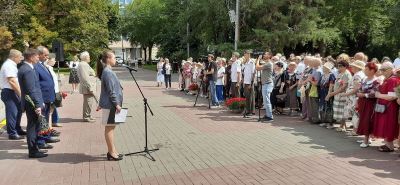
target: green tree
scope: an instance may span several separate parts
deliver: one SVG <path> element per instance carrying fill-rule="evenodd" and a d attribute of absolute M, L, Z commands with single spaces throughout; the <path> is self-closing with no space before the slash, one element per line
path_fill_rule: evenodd
<path fill-rule="evenodd" d="M 391 35 L 388 35 L 388 30 L 397 20 L 391 20 L 391 14 L 395 12 L 390 11 L 398 1 L 394 0 L 353 0 L 350 2 L 346 0 L 326 0 L 326 11 L 321 13 L 324 18 L 330 21 L 330 26 L 338 28 L 340 30 L 342 39 L 342 50 L 353 54 L 359 51 L 364 51 L 378 55 L 386 53 L 382 47 L 387 44 Z M 377 49 L 377 53 L 373 51 Z"/>
<path fill-rule="evenodd" d="M 92 55 L 98 55 L 103 49 L 107 47 L 110 40 L 115 39 L 116 34 L 112 31 L 119 30 L 115 23 L 118 19 L 118 9 L 117 5 L 113 5 L 109 0 L 71 0 L 57 1 L 37 0 L 32 8 L 40 22 L 46 25 L 47 29 L 58 33 L 57 39 L 63 41 L 65 50 L 69 55 L 70 57 L 79 52 L 87 49 Z M 50 45 L 50 42 L 46 42 L 42 44 Z"/>
<path fill-rule="evenodd" d="M 146 49 L 149 48 L 149 53 L 150 57 L 145 56 L 145 61 L 149 61 L 151 57 L 152 53 L 151 52 L 154 45 L 158 43 L 157 40 L 157 36 L 162 28 L 162 25 L 164 17 L 162 14 L 164 6 L 164 3 L 159 0 L 135 0 L 134 3 L 128 6 L 124 16 L 123 15 L 122 33 L 127 36 L 132 44 L 140 44 L 147 54 Z"/>

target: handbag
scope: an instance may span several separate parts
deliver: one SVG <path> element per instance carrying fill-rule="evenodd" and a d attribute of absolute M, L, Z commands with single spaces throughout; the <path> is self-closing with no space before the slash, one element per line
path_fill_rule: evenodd
<path fill-rule="evenodd" d="M 374 110 L 375 112 L 380 113 L 384 113 L 387 107 L 385 106 L 387 105 L 381 105 L 383 104 L 376 103 Z"/>
<path fill-rule="evenodd" d="M 287 94 L 285 92 L 284 94 L 278 95 L 276 95 L 277 103 L 285 103 L 286 101 Z"/>
<path fill-rule="evenodd" d="M 62 97 L 60 92 L 56 93 L 54 104 L 57 108 L 60 107 L 62 107 Z"/>
<path fill-rule="evenodd" d="M 318 89 L 316 85 L 312 85 L 310 90 L 309 93 L 309 97 L 316 98 L 318 98 Z"/>

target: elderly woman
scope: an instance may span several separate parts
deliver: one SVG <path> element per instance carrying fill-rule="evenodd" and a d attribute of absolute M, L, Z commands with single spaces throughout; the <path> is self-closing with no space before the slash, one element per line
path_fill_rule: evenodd
<path fill-rule="evenodd" d="M 90 61 L 90 57 L 89 52 L 85 51 L 80 54 L 81 64 L 78 66 L 77 71 L 80 81 L 80 86 L 79 90 L 81 95 L 83 95 L 83 110 L 82 117 L 85 122 L 94 122 L 95 120 L 92 116 L 92 107 L 95 100 L 96 84 L 95 72 L 94 71 L 89 65 Z"/>
<path fill-rule="evenodd" d="M 297 64 L 294 62 L 290 62 L 288 65 L 288 69 L 286 73 L 287 78 L 286 79 L 286 85 L 287 99 L 288 105 L 290 109 L 289 116 L 292 116 L 293 112 L 294 111 L 298 109 L 297 94 L 297 90 L 298 80 L 296 76 L 296 71 Z"/>
<path fill-rule="evenodd" d="M 354 75 L 352 79 L 349 84 L 349 86 L 345 93 L 341 96 L 349 98 L 347 100 L 347 101 L 345 109 L 345 116 L 348 118 L 352 117 L 353 131 L 348 134 L 354 136 L 357 135 L 355 132 L 357 130 L 359 117 L 356 112 L 354 108 L 356 107 L 357 102 L 357 98 L 356 94 L 360 88 L 361 87 L 361 83 L 365 77 L 365 75 L 363 71 L 365 67 L 365 63 L 362 61 L 358 60 L 350 64 L 350 68 L 352 72 Z"/>
<path fill-rule="evenodd" d="M 310 65 L 311 63 L 312 57 L 307 56 L 307 57 L 304 58 L 304 65 L 306 66 L 300 80 L 299 81 L 301 88 L 299 89 L 301 93 L 302 114 L 301 120 L 302 119 L 311 119 L 311 114 L 310 112 L 311 108 L 309 104 L 309 93 L 311 86 L 311 84 L 309 80 L 310 79 L 312 79 L 308 77 L 312 75 L 313 69 Z"/>
<path fill-rule="evenodd" d="M 191 62 L 189 61 L 185 61 L 183 67 L 183 72 L 182 70 L 184 85 L 184 90 L 187 92 L 189 92 L 189 87 L 191 83 L 192 74 L 191 69 Z"/>
<path fill-rule="evenodd" d="M 274 65 L 274 69 L 273 80 L 274 88 L 271 95 L 271 103 L 274 109 L 273 113 L 279 115 L 283 113 L 283 109 L 285 105 L 285 99 L 283 95 L 285 94 L 284 90 L 286 78 L 285 80 L 285 76 L 283 68 L 283 63 L 279 62 L 276 62 Z"/>
<path fill-rule="evenodd" d="M 322 63 L 321 59 L 317 58 L 313 58 L 310 63 L 310 67 L 312 67 L 312 72 L 310 77 L 309 75 L 309 80 L 311 84 L 311 87 L 309 93 L 309 99 L 310 111 L 309 109 L 310 114 L 309 118 L 312 124 L 313 123 L 318 123 L 320 122 L 319 115 L 319 84 L 322 74 L 320 70 L 321 64 Z"/>
<path fill-rule="evenodd" d="M 321 122 L 320 126 L 329 128 L 333 128 L 332 121 L 333 123 L 333 112 L 332 108 L 333 104 L 333 97 L 326 99 L 327 95 L 331 92 L 333 91 L 334 85 L 336 79 L 332 71 L 333 67 L 334 69 L 334 64 L 330 62 L 326 62 L 323 66 L 323 73 L 320 81 L 319 84 L 320 89 L 319 90 L 319 105 L 320 103 L 319 111 Z"/>
<path fill-rule="evenodd" d="M 373 120 L 374 108 L 376 101 L 375 94 L 378 90 L 380 84 L 375 75 L 378 69 L 378 67 L 375 63 L 371 62 L 365 66 L 364 72 L 366 76 L 361 82 L 360 87 L 357 94 L 358 100 L 356 106 L 356 111 L 358 111 L 359 119 L 359 123 L 356 132 L 359 135 L 364 135 L 364 139 L 360 146 L 361 148 L 365 148 L 369 146 L 369 138 L 373 131 L 374 119 Z"/>
<path fill-rule="evenodd" d="M 162 87 L 162 83 L 165 81 L 164 74 L 165 76 L 165 71 L 163 69 L 164 63 L 165 61 L 162 57 L 159 62 L 157 64 L 157 78 L 156 76 L 157 82 L 157 87 Z"/>
<path fill-rule="evenodd" d="M 59 88 L 58 77 L 54 71 L 53 67 L 55 64 L 56 63 L 55 58 L 50 58 L 46 63 L 45 65 L 48 69 L 53 79 L 54 85 L 54 89 L 56 96 L 56 100 L 61 100 L 61 96 Z M 51 131 L 53 126 L 56 127 L 62 127 L 62 125 L 58 123 L 58 118 L 57 106 L 60 106 L 56 104 L 54 104 L 50 107 L 49 116 L 49 121 L 48 119 L 50 129 Z M 53 130 L 52 132 L 54 132 Z"/>
<path fill-rule="evenodd" d="M 393 71 L 394 65 L 390 62 L 384 62 L 381 67 L 380 70 L 385 78 L 382 84 L 379 88 L 379 91 L 374 94 L 377 99 L 375 108 L 373 132 L 373 135 L 378 138 L 383 138 L 386 144 L 379 147 L 379 151 L 384 152 L 393 152 L 394 148 L 393 141 L 397 138 L 399 133 L 398 116 L 398 106 L 396 102 L 397 98 L 395 92 L 395 88 L 400 85 L 400 78 L 393 75 Z"/>
<path fill-rule="evenodd" d="M 346 131 L 346 127 L 345 123 L 346 119 L 344 110 L 346 103 L 346 98 L 341 96 L 345 92 L 348 87 L 349 82 L 353 79 L 352 78 L 351 74 L 347 69 L 349 65 L 349 60 L 348 56 L 346 57 L 339 57 L 338 60 L 339 60 L 338 65 L 338 71 L 339 73 L 335 81 L 333 92 L 329 93 L 326 97 L 327 102 L 331 97 L 334 97 L 333 107 L 334 115 L 334 120 L 340 124 L 340 127 L 336 130 L 341 131 Z"/>

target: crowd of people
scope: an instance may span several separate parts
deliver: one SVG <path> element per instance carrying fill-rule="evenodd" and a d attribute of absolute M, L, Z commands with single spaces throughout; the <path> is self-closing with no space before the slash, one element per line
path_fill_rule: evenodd
<path fill-rule="evenodd" d="M 385 57 L 380 61 L 375 58 L 370 60 L 366 54 L 360 52 L 351 57 L 347 54 L 341 54 L 335 58 L 331 56 L 322 57 L 318 54 L 314 55 L 304 54 L 297 56 L 292 54 L 287 58 L 279 53 L 274 56 L 270 51 L 256 57 L 250 50 L 246 50 L 242 56 L 237 52 L 233 52 L 232 57 L 227 59 L 221 57 L 215 58 L 213 54 L 208 55 L 207 61 L 193 62 L 192 58 L 183 61 L 179 70 L 179 89 L 189 94 L 197 94 L 190 87 L 196 84 L 199 89 L 199 96 L 210 98 L 212 107 L 218 107 L 231 98 L 241 97 L 247 99 L 243 114 L 247 117 L 255 115 L 256 108 L 265 109 L 265 115 L 261 118 L 265 122 L 274 121 L 274 116 L 280 115 L 297 116 L 301 119 L 328 129 L 334 129 L 339 132 L 344 132 L 352 136 L 364 136 L 364 139 L 359 141 L 360 147 L 365 148 L 370 145 L 371 139 L 378 138 L 384 139 L 384 145 L 379 147 L 379 152 L 394 152 L 394 140 L 398 138 L 400 119 L 399 109 L 400 99 L 400 55 L 392 62 L 390 58 Z M 158 64 L 158 82 L 162 83 L 167 63 L 162 59 Z"/>
<path fill-rule="evenodd" d="M 61 133 L 54 128 L 63 126 L 59 122 L 59 118 L 57 108 L 62 107 L 62 99 L 66 97 L 66 93 L 60 91 L 58 76 L 54 71 L 52 67 L 56 64 L 55 56 L 50 55 L 49 51 L 45 46 L 40 46 L 35 49 L 28 47 L 24 53 L 15 49 L 11 49 L 7 60 L 2 64 L 0 74 L 1 98 L 5 105 L 6 121 L 6 127 L 9 140 L 21 140 L 26 136 L 28 147 L 29 158 L 42 158 L 47 156 L 47 150 L 54 147 L 48 143 L 56 143 L 60 141 L 59 137 Z M 121 110 L 122 100 L 122 88 L 115 74 L 111 69 L 116 63 L 114 54 L 110 51 L 104 52 L 99 60 L 97 73 L 91 68 L 89 64 L 91 60 L 88 52 L 85 51 L 79 54 L 80 62 L 76 56 L 74 61 L 69 63 L 71 70 L 69 81 L 72 85 L 72 89 L 71 94 L 78 91 L 83 95 L 83 107 L 82 114 L 83 122 L 96 122 L 92 115 L 92 107 L 95 100 L 98 104 L 98 111 L 102 109 L 105 128 L 105 137 L 108 149 L 107 156 L 108 160 L 121 160 L 122 156 L 115 150 L 113 132 L 116 124 L 114 120 L 115 114 Z M 95 96 L 97 80 L 96 75 L 102 80 L 101 92 L 99 101 Z M 21 128 L 21 120 L 23 112 L 26 112 L 27 122 L 26 131 Z"/>

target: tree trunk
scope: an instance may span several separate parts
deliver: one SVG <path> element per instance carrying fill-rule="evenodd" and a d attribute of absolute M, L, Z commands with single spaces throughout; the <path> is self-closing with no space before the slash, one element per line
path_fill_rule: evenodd
<path fill-rule="evenodd" d="M 143 64 L 147 61 L 147 47 L 144 46 L 143 49 L 144 53 Z"/>
<path fill-rule="evenodd" d="M 152 47 L 154 46 L 150 45 L 149 45 L 148 49 L 149 47 L 149 62 L 151 65 L 152 61 Z"/>

